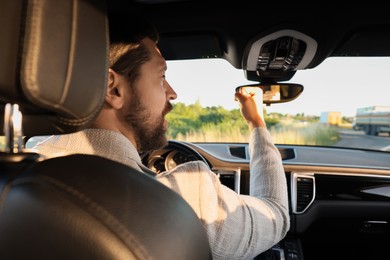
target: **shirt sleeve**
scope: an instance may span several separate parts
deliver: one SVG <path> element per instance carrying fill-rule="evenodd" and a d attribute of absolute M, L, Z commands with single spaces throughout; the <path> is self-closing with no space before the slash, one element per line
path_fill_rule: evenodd
<path fill-rule="evenodd" d="M 209 169 L 207 165 L 202 162 L 191 162 L 182 164 L 170 171 L 157 176 L 158 180 L 180 194 L 192 207 L 202 222 L 207 232 L 214 259 L 250 259 L 273 246 L 285 236 L 289 228 L 289 217 L 286 179 L 279 151 L 272 142 L 271 137 L 267 129 L 263 128 L 256 128 L 252 130 L 250 141 L 250 195 L 240 195 L 222 184 L 216 174 Z"/>

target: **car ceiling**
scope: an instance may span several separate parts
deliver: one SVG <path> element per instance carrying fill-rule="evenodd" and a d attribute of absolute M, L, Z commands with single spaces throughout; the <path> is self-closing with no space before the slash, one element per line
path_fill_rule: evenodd
<path fill-rule="evenodd" d="M 323 5 L 283 4 L 264 4 L 246 0 L 234 1 L 230 3 L 223 1 L 159 0 L 141 0 L 137 1 L 125 0 L 108 0 L 109 19 L 120 16 L 130 19 L 141 14 L 143 18 L 155 24 L 160 33 L 160 41 L 159 46 L 166 60 L 209 58 L 217 57 L 226 59 L 236 68 L 243 69 L 243 61 L 249 42 L 279 30 L 286 29 L 298 31 L 314 39 L 317 43 L 317 49 L 313 58 L 305 68 L 314 68 L 328 57 L 345 56 L 390 56 L 390 16 L 386 7 L 379 5 L 337 5 L 333 4 Z M 122 25 L 120 29 L 122 34 L 126 27 Z M 111 23 L 116 31 L 118 25 Z"/>

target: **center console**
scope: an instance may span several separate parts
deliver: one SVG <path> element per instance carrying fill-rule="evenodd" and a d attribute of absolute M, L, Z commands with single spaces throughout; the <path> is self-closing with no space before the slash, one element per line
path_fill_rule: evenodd
<path fill-rule="evenodd" d="M 274 246 L 270 249 L 255 257 L 253 260 L 304 260 L 303 256 L 300 240 L 296 238 L 294 238 L 286 237 L 286 238 L 281 241 L 281 242 Z"/>

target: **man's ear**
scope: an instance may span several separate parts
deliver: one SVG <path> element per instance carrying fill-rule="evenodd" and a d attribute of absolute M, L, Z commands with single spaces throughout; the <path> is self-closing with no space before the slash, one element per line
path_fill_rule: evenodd
<path fill-rule="evenodd" d="M 119 109 L 123 106 L 124 100 L 124 94 L 123 96 L 124 86 L 125 82 L 121 75 L 120 75 L 110 68 L 108 71 L 108 79 L 105 100 L 111 107 L 115 109 Z"/>

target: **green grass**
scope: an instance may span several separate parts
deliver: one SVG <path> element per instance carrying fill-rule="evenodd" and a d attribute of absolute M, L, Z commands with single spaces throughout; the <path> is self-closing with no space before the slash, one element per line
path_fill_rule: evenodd
<path fill-rule="evenodd" d="M 204 128 L 196 132 L 192 131 L 185 134 L 186 135 L 180 134 L 177 135 L 176 140 L 191 142 L 247 142 L 249 139 L 249 133 L 243 133 L 238 129 L 230 129 L 226 130 L 218 129 Z"/>
<path fill-rule="evenodd" d="M 334 127 L 329 126 L 318 123 L 302 123 L 291 120 L 289 121 L 284 121 L 270 128 L 270 132 L 275 143 L 280 144 L 316 145 L 321 146 L 333 146 L 339 139 L 338 130 Z M 208 124 L 197 131 L 191 130 L 184 134 L 178 134 L 175 139 L 177 140 L 193 142 L 248 142 L 249 138 L 249 132 L 233 125 L 235 124 L 229 124 L 225 122 L 224 124 L 214 125 Z M 169 135 L 168 138 L 172 139 Z"/>
<path fill-rule="evenodd" d="M 176 134 L 176 136 L 168 135 L 168 138 L 182 141 L 195 142 L 247 142 L 249 139 L 249 131 L 246 125 L 239 121 L 232 120 L 234 121 L 225 121 L 217 124 L 207 123 L 198 129 L 192 129 L 183 134 L 183 133 Z"/>
<path fill-rule="evenodd" d="M 275 143 L 282 144 L 314 145 L 321 146 L 331 146 L 335 144 L 339 139 L 339 135 L 338 130 L 334 127 L 318 123 L 301 123 L 291 122 L 289 123 L 279 124 L 271 128 L 270 132 Z"/>

